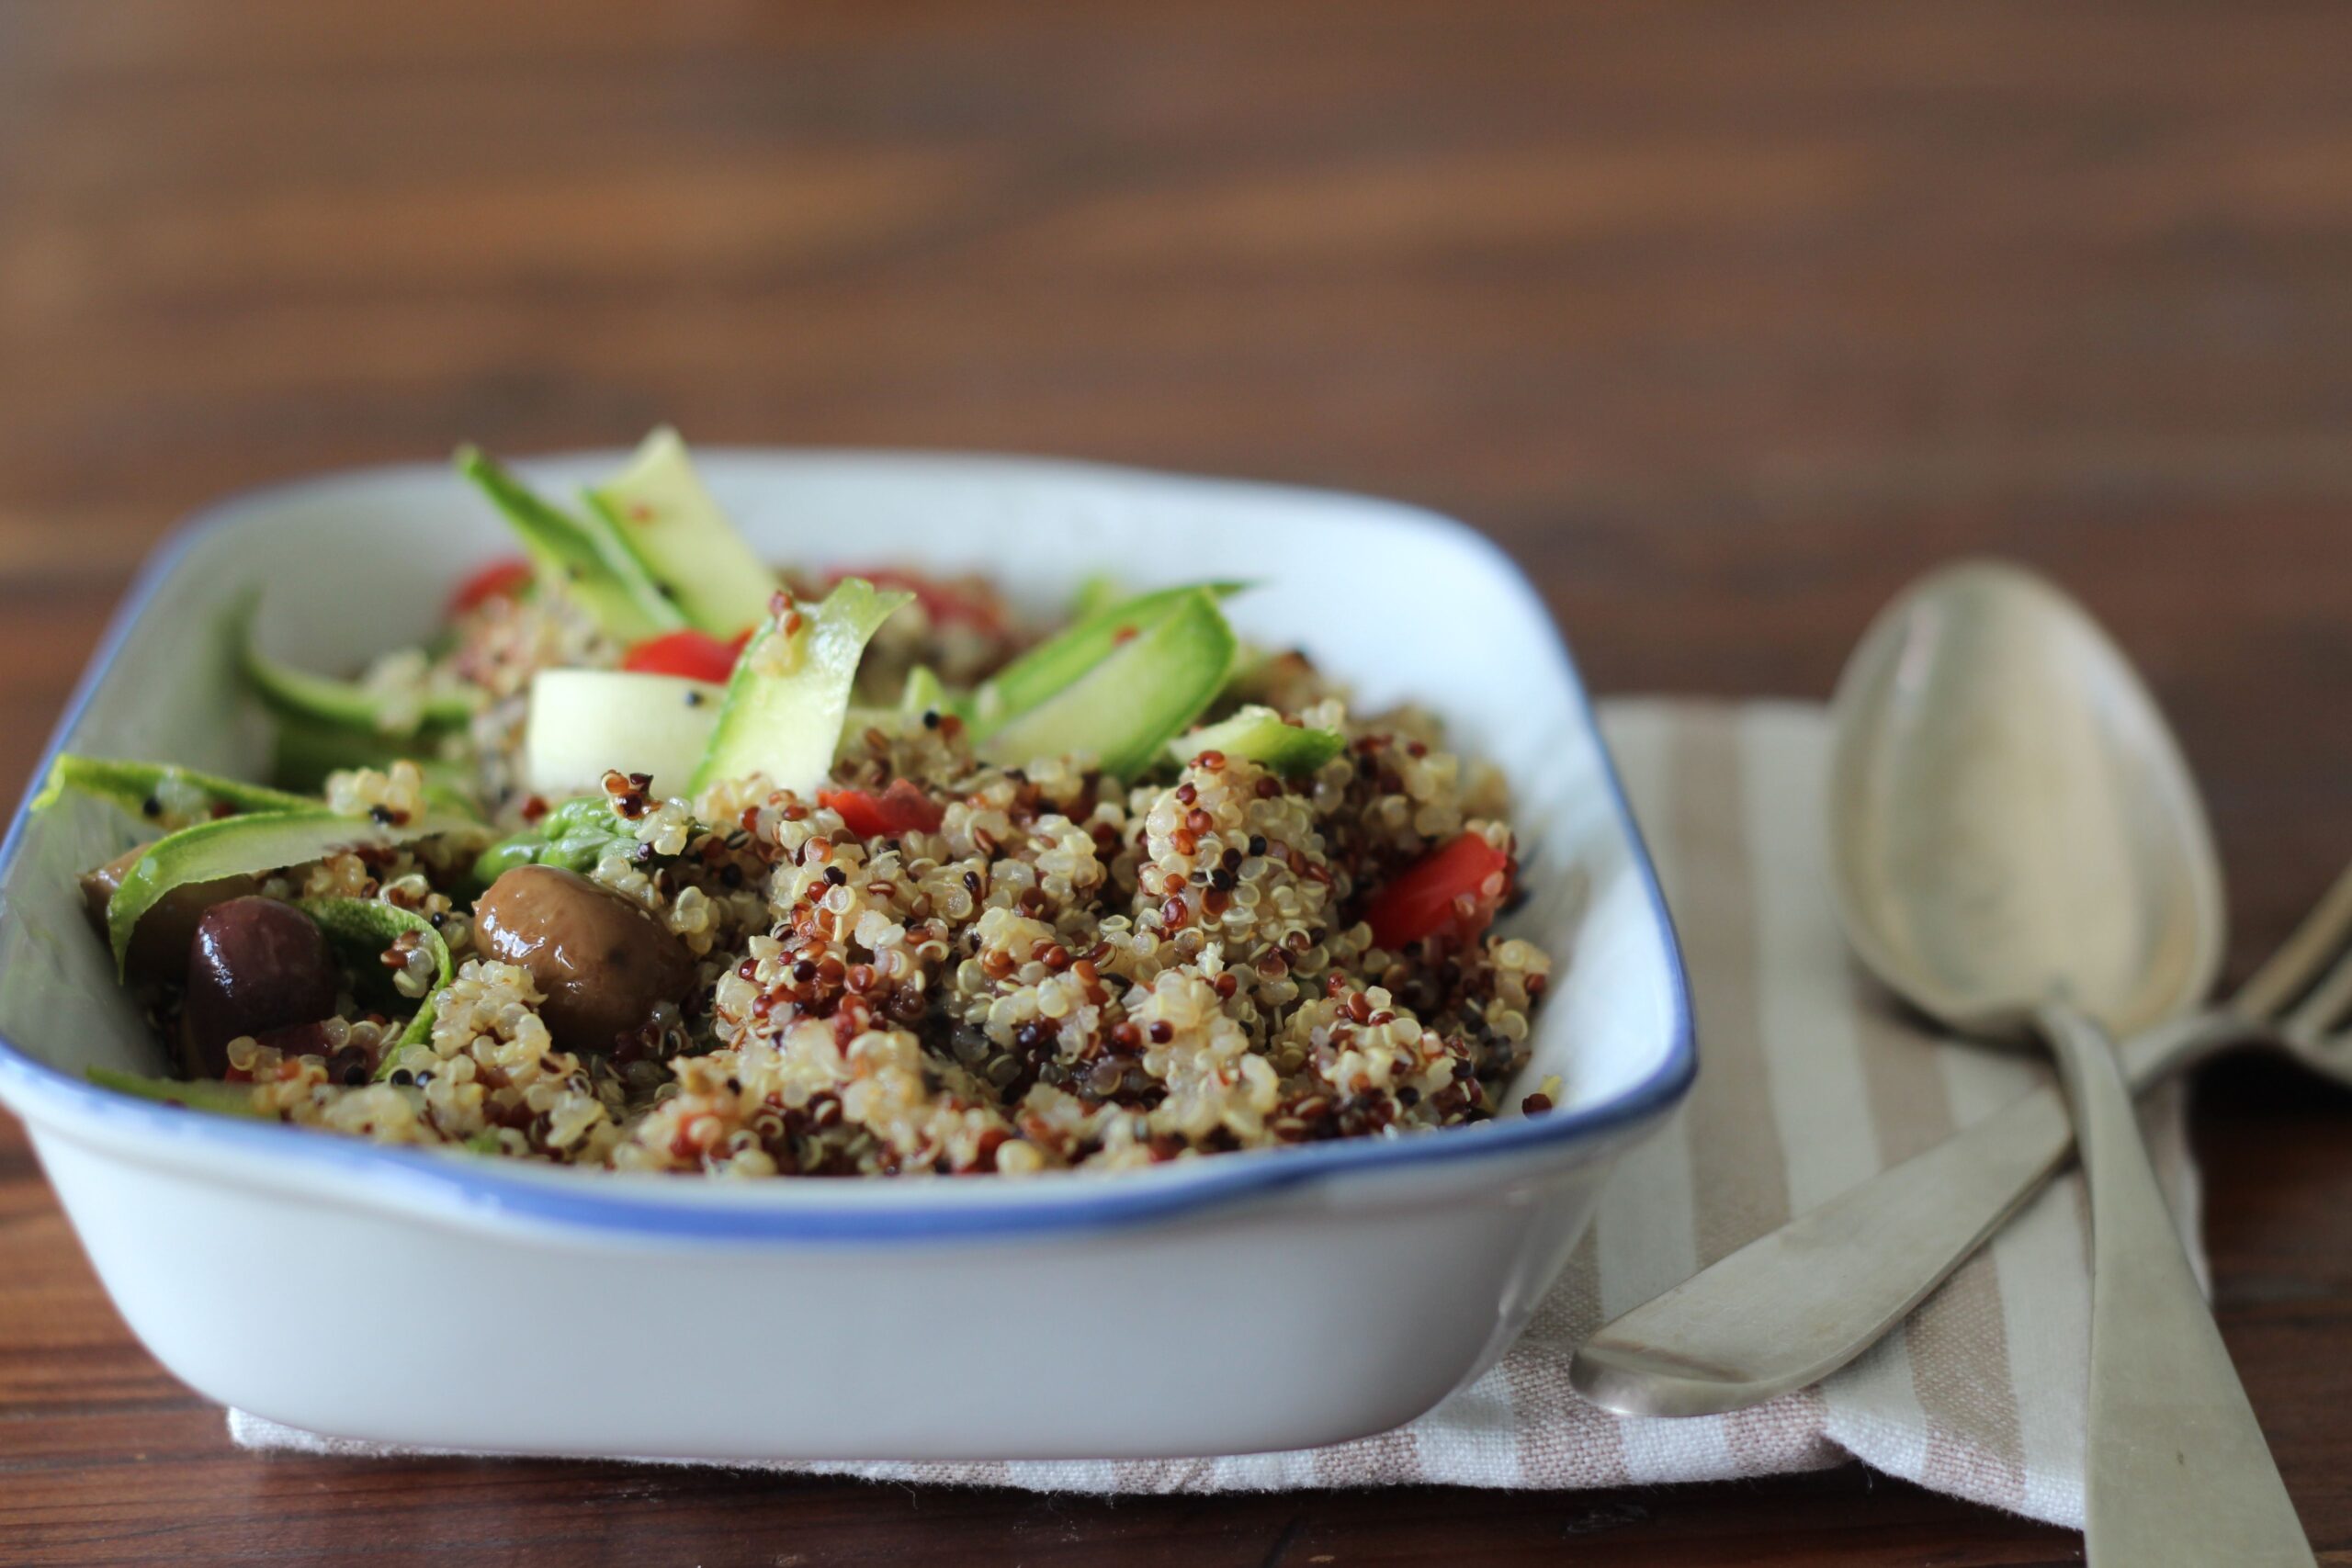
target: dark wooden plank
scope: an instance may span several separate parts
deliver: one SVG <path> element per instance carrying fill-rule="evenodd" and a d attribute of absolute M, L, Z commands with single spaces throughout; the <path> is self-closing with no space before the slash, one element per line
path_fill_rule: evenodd
<path fill-rule="evenodd" d="M 344 463 L 428 457 L 468 437 L 515 449 L 625 441 L 666 417 L 705 440 L 1028 449 L 1371 490 L 1424 502 L 1485 526 L 1530 569 L 1600 687 L 1820 694 L 1875 605 L 1924 565 L 1965 550 L 2020 554 L 2075 585 L 2150 671 L 2208 784 L 2230 870 L 2243 967 L 2352 854 L 2339 784 L 2352 767 L 2352 11 L 2301 4 L 1521 6 L 1505 0 L 819 5 L 321 6 L 302 0 L 0 0 L 0 795 L 12 796 L 135 563 L 172 521 L 226 491 Z M 0 1118 L 0 1558 L 8 1562 L 2068 1562 L 2066 1538 L 1853 1472 L 1720 1487 L 1522 1498 L 1444 1492 L 1099 1502 L 600 1466 L 252 1460 L 129 1338 L 80 1258 L 17 1131 Z M 2211 1073 L 2197 1113 L 2223 1325 L 2322 1546 L 2351 1561 L 2352 1179 L 2337 1133 L 2352 1103 L 2270 1064 Z"/>

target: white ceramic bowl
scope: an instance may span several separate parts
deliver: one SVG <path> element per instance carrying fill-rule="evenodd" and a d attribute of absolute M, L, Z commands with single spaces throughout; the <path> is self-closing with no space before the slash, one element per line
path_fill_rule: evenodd
<path fill-rule="evenodd" d="M 1530 899 L 1510 924 L 1566 960 L 1541 1013 L 1525 1088 L 1555 1072 L 1566 1088 L 1554 1112 L 1419 1134 L 1221 1156 L 1115 1177 L 729 1183 L 537 1168 L 183 1111 L 96 1089 L 85 1067 L 161 1071 L 164 1061 L 84 921 L 74 877 L 131 842 L 131 825 L 88 801 L 15 822 L 0 853 L 0 1095 L 19 1115 L 99 1275 L 139 1337 L 175 1372 L 209 1397 L 320 1433 L 432 1446 L 737 1459 L 1166 1458 L 1324 1444 L 1402 1424 L 1483 1371 L 1519 1332 L 1583 1232 L 1613 1160 L 1674 1108 L 1696 1070 L 1686 993 L 1670 927 L 1577 676 L 1541 603 L 1502 555 L 1469 530 L 1425 513 L 1361 498 L 1025 460 L 722 451 L 705 460 L 710 484 L 766 555 L 817 566 L 899 560 L 993 571 L 1045 604 L 1099 570 L 1139 586 L 1216 575 L 1260 581 L 1231 610 L 1245 637 L 1303 646 L 1371 705 L 1418 697 L 1445 714 L 1463 749 L 1500 761 L 1513 780 Z M 220 620 L 239 588 L 266 584 L 263 637 L 278 653 L 324 670 L 424 634 L 451 582 L 508 544 L 488 510 L 447 470 L 420 465 L 319 479 L 237 498 L 185 526 L 148 564 L 73 702 L 55 748 L 255 773 L 266 727 L 237 693 Z M 618 464 L 606 454 L 530 465 L 540 479 L 564 485 Z"/>

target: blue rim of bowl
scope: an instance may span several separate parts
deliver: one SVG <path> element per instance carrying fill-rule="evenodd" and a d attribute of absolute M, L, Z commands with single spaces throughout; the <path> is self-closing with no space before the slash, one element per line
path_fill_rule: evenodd
<path fill-rule="evenodd" d="M 1390 1139 L 1362 1138 L 1230 1154 L 1088 1181 L 989 1184 L 984 1198 L 957 1182 L 953 1201 L 763 1208 L 693 1201 L 692 1190 L 661 1195 L 579 1172 L 509 1175 L 489 1162 L 188 1111 L 107 1090 L 40 1061 L 0 1035 L 0 1080 L 13 1107 L 175 1144 L 189 1140 L 303 1168 L 379 1179 L 382 1196 L 455 1201 L 465 1211 L 553 1224 L 565 1229 L 676 1241 L 882 1246 L 1095 1232 L 1170 1221 L 1341 1176 L 1496 1159 L 1585 1142 L 1666 1112 L 1688 1091 L 1699 1067 L 1689 987 L 1678 936 L 1653 864 L 1572 653 L 1554 626 L 1554 642 L 1568 675 L 1577 719 L 1589 736 L 1667 959 L 1671 1012 L 1668 1054 L 1649 1075 L 1610 1099 L 1589 1106 Z M 29 804 L 151 604 L 197 544 L 268 499 L 427 467 L 394 463 L 247 488 L 212 503 L 174 528 L 144 561 L 51 733 L 0 847 L 0 881 L 11 871 L 30 829 Z M 1333 499 L 1340 493 L 1060 460 L 875 450 L 854 455 L 872 461 L 942 461 Z M 1515 562 L 1490 540 L 1455 519 L 1399 503 L 1346 495 L 1451 536 L 1496 562 L 1507 582 L 1550 625 L 1551 616 Z M 737 447 L 729 456 L 833 457 L 846 453 Z M 827 1196 L 854 1197 L 868 1184 L 824 1182 Z"/>

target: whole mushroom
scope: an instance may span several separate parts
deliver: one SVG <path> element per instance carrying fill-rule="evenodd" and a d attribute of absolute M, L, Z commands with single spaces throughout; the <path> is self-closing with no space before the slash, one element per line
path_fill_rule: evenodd
<path fill-rule="evenodd" d="M 488 956 L 526 969 L 545 998 L 539 1011 L 559 1048 L 577 1053 L 610 1053 L 619 1039 L 642 1029 L 662 1003 L 680 1000 L 695 980 L 695 963 L 683 944 L 652 912 L 633 901 L 569 870 L 535 863 L 503 873 L 475 903 L 475 943 Z"/>

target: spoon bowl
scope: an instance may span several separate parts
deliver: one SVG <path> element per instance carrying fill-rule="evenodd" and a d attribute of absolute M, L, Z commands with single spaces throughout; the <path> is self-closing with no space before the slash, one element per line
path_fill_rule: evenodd
<path fill-rule="evenodd" d="M 2024 1040 L 2038 1006 L 2063 998 L 2117 1034 L 2132 1034 L 2190 1010 L 2211 991 L 2224 953 L 2225 920 L 2217 857 L 2189 772 L 2161 715 L 2120 650 L 2085 612 L 2046 581 L 2007 564 L 1970 561 L 1924 579 L 1880 615 L 1849 661 L 1835 698 L 1837 741 L 1831 765 L 1832 880 L 1850 942 L 1872 974 L 1910 1003 L 1966 1034 Z"/>

